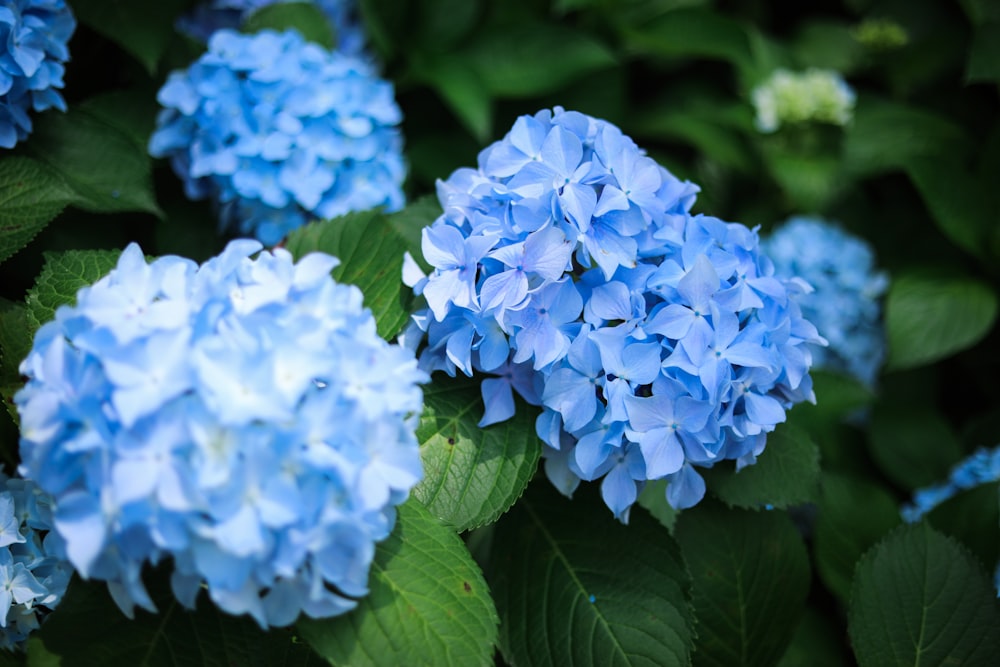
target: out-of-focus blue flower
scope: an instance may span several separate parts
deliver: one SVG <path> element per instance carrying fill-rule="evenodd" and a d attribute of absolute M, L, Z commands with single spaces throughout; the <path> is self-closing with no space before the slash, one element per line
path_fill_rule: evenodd
<path fill-rule="evenodd" d="M 646 480 L 668 479 L 667 498 L 676 509 L 699 503 L 706 487 L 696 468 L 735 458 L 739 467 L 753 463 L 765 445 L 765 438 L 795 402 L 812 399 L 809 343 L 823 343 L 813 326 L 803 318 L 794 295 L 809 288 L 801 280 L 775 278 L 771 261 L 759 251 L 757 234 L 744 226 L 689 212 L 698 188 L 673 176 L 645 154 L 613 124 L 558 108 L 519 118 L 506 138 L 480 152 L 478 169 L 462 168 L 437 187 L 444 214 L 423 231 L 423 255 L 434 271 L 421 277 L 409 263 L 406 280 L 427 299 L 428 308 L 417 313 L 405 339 L 414 348 L 427 338 L 419 360 L 424 370 L 497 375 L 483 381 L 484 427 L 513 415 L 512 389 L 543 409 L 535 428 L 545 444 L 546 474 L 561 491 L 569 495 L 581 480 L 602 480 L 602 493 L 609 508 L 623 521 Z"/>
<path fill-rule="evenodd" d="M 69 59 L 68 42 L 76 26 L 75 20 L 64 0 L 0 0 L 0 80 L 0 147 L 13 148 L 18 141 L 25 139 L 32 130 L 30 112 L 56 108 L 65 112 L 66 104 L 58 90 L 63 87 L 64 63 Z"/>
<path fill-rule="evenodd" d="M 51 498 L 29 480 L 10 478 L 0 472 L 0 647 L 10 650 L 23 649 L 28 635 L 39 626 L 45 615 L 59 604 L 72 574 L 72 567 L 62 556 L 64 549 L 60 536 L 53 530 Z"/>
<path fill-rule="evenodd" d="M 901 509 L 901 514 L 904 520 L 910 523 L 919 521 L 938 506 L 964 491 L 969 490 L 981 485 L 1000 481 L 1000 445 L 991 449 L 979 448 L 973 454 L 954 466 L 947 480 L 937 484 L 916 490 L 911 503 L 904 504 Z M 994 575 L 994 582 L 998 598 L 1000 598 L 1000 563 L 998 563 Z"/>
<path fill-rule="evenodd" d="M 811 68 L 803 72 L 794 72 L 784 69 L 776 69 L 769 78 L 752 91 L 752 99 L 756 112 L 755 125 L 762 133 L 776 132 L 782 125 L 798 124 L 810 121 L 843 126 L 850 122 L 853 116 L 856 94 L 837 71 L 825 69 Z"/>
<path fill-rule="evenodd" d="M 815 367 L 845 373 L 872 387 L 885 355 L 885 344 L 880 301 L 889 284 L 888 274 L 876 270 L 874 254 L 868 243 L 823 220 L 799 217 L 790 219 L 763 240 L 764 250 L 775 264 L 775 274 L 787 278 L 798 276 L 810 284 L 815 291 L 799 295 L 798 300 L 804 316 L 813 323 L 829 344 L 827 348 L 817 347 L 812 348 Z"/>
<path fill-rule="evenodd" d="M 401 187 L 406 171 L 402 155 L 401 112 L 395 102 L 391 83 L 375 77 L 369 64 L 340 53 L 331 53 L 306 41 L 296 32 L 264 31 L 250 36 L 223 29 L 212 36 L 207 52 L 187 70 L 173 72 L 157 96 L 163 106 L 148 148 L 155 157 L 169 157 L 176 173 L 184 180 L 187 194 L 193 198 L 212 197 L 219 205 L 222 225 L 272 246 L 310 219 L 334 217 L 348 212 L 382 206 L 393 212 L 405 202 Z"/>
<path fill-rule="evenodd" d="M 219 608 L 234 615 L 249 613 L 262 627 L 288 625 L 301 613 L 321 618 L 346 612 L 365 594 L 375 542 L 386 537 L 394 524 L 396 507 L 423 475 L 414 429 L 423 404 L 419 383 L 426 379 L 411 351 L 382 341 L 356 287 L 334 283 L 329 273 L 338 260 L 316 252 L 295 263 L 283 248 L 249 259 L 262 245 L 241 239 L 201 266 L 177 257 L 164 257 L 147 264 L 137 245 L 129 245 L 111 274 L 78 292 L 76 306 L 63 306 L 37 333 L 32 350 L 19 368 L 29 381 L 15 398 L 21 417 L 21 471 L 55 498 L 54 526 L 64 540 L 67 557 L 83 577 L 104 580 L 121 608 L 130 615 L 135 605 L 154 609 L 142 581 L 142 566 L 169 558 L 173 561 L 172 587 L 178 599 L 190 608 L 202 586 Z"/>
<path fill-rule="evenodd" d="M 216 31 L 223 29 L 237 29 L 250 14 L 266 6 L 286 2 L 293 2 L 298 0 L 205 0 L 178 21 L 178 28 L 196 40 L 207 42 Z M 365 34 L 359 18 L 355 0 L 312 0 L 317 4 L 327 17 L 335 31 L 337 41 L 336 50 L 343 53 L 363 57 L 366 43 Z"/>

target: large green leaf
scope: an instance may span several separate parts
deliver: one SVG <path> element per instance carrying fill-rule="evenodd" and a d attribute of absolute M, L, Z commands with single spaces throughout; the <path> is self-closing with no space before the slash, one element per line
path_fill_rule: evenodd
<path fill-rule="evenodd" d="M 416 434 L 420 445 L 425 477 L 412 492 L 432 513 L 461 531 L 493 522 L 519 498 L 535 472 L 541 451 L 541 444 L 534 431 L 534 410 L 519 401 L 515 416 L 504 422 L 483 428 L 477 425 L 484 408 L 477 380 L 438 377 L 424 391 L 424 409 Z"/>
<path fill-rule="evenodd" d="M 288 629 L 274 629 L 265 634 L 248 616 L 234 617 L 223 613 L 210 603 L 206 595 L 201 595 L 194 611 L 184 609 L 173 597 L 165 571 L 145 578 L 150 594 L 159 611 L 155 615 L 139 608 L 133 620 L 124 616 L 110 596 L 104 583 L 74 579 L 55 613 L 49 615 L 40 631 L 32 635 L 42 642 L 31 647 L 29 665 L 44 660 L 41 664 L 52 664 L 52 657 L 57 656 L 60 667 L 182 667 L 239 665 L 249 667 L 318 667 L 323 662 Z"/>
<path fill-rule="evenodd" d="M 860 667 L 883 667 L 933 665 L 993 665 L 1000 652 L 1000 612 L 990 580 L 975 559 L 960 545 L 922 523 L 898 528 L 865 555 L 858 564 L 852 587 L 847 629 Z"/>
<path fill-rule="evenodd" d="M 557 24 L 526 23 L 507 30 L 498 31 L 492 30 L 472 41 L 471 46 L 454 56 L 463 59 L 474 69 L 484 86 L 492 95 L 502 97 L 522 97 L 547 93 L 571 83 L 592 72 L 614 66 L 617 60 L 609 48 L 586 33 Z"/>
<path fill-rule="evenodd" d="M 856 38 L 852 27 L 846 23 L 820 19 L 814 19 L 803 25 L 796 35 L 792 47 L 795 58 L 800 67 L 815 67 L 832 69 L 846 75 L 854 69 L 864 55 L 862 47 Z"/>
<path fill-rule="evenodd" d="M 265 5 L 256 10 L 246 19 L 241 27 L 243 32 L 253 33 L 266 29 L 282 32 L 291 29 L 298 31 L 305 39 L 329 49 L 334 48 L 337 39 L 330 21 L 317 4 L 310 2 L 281 2 L 275 4 Z"/>
<path fill-rule="evenodd" d="M 488 575 L 501 617 L 500 649 L 508 663 L 520 665 L 591 665 L 605 667 L 640 665 L 682 665 L 690 663 L 694 620 L 690 605 L 690 580 L 676 544 L 667 532 L 640 508 L 633 508 L 628 527 L 617 523 L 598 497 L 595 484 L 579 489 L 572 501 L 561 496 L 543 479 L 495 527 Z"/>
<path fill-rule="evenodd" d="M 410 289 L 402 283 L 403 254 L 410 248 L 407 241 L 390 222 L 386 215 L 376 210 L 369 210 L 307 225 L 292 232 L 287 239 L 287 247 L 297 259 L 316 250 L 335 256 L 342 261 L 331 274 L 338 282 L 356 285 L 364 295 L 364 304 L 374 315 L 379 335 L 389 340 L 402 330 L 409 318 L 408 304 L 412 297 Z"/>
<path fill-rule="evenodd" d="M 29 354 L 32 344 L 32 330 L 28 320 L 28 309 L 24 304 L 11 302 L 0 298 L 0 398 L 2 398 L 9 413 L 16 420 L 16 411 L 13 404 L 13 395 L 23 385 L 18 369 L 20 362 Z"/>
<path fill-rule="evenodd" d="M 426 666 L 431 667 L 492 665 L 497 631 L 497 615 L 483 576 L 460 539 L 450 528 L 441 524 L 418 503 L 412 500 L 399 507 L 397 526 L 389 538 L 377 546 L 370 579 L 370 593 L 360 600 L 357 608 L 345 616 L 324 620 L 301 619 L 296 628 L 318 653 L 335 665 L 365 666 L 388 665 Z"/>
<path fill-rule="evenodd" d="M 989 81 L 1000 84 L 1000 22 L 992 22 L 977 27 L 969 54 L 966 71 L 966 81 L 971 82 Z"/>
<path fill-rule="evenodd" d="M 889 348 L 888 369 L 904 369 L 931 363 L 973 346 L 985 336 L 993 326 L 997 313 L 997 296 L 988 285 L 969 277 L 908 272 L 895 276 L 886 301 L 885 314 Z"/>
<path fill-rule="evenodd" d="M 175 34 L 174 23 L 181 11 L 189 6 L 188 0 L 158 0 L 154 2 L 136 2 L 132 0 L 73 0 L 72 7 L 74 13 L 81 23 L 112 40 L 134 57 L 151 73 L 155 72 L 160 59 Z"/>
<path fill-rule="evenodd" d="M 803 610 L 810 579 L 808 556 L 801 538 L 787 515 L 780 511 L 756 511 L 727 509 L 704 502 L 698 507 L 681 512 L 674 531 L 693 580 L 693 602 L 698 620 L 694 659 L 695 666 L 717 665 L 723 667 L 774 664 L 786 650 Z"/>
<path fill-rule="evenodd" d="M 686 8 L 668 12 L 635 28 L 627 29 L 625 36 L 626 48 L 635 53 L 650 56 L 694 58 L 713 58 L 727 61 L 738 68 L 747 69 L 753 64 L 750 42 L 746 28 L 732 18 L 709 9 L 697 8 Z"/>
<path fill-rule="evenodd" d="M 881 487 L 856 477 L 825 472 L 822 478 L 820 497 L 814 535 L 813 550 L 817 572 L 828 589 L 846 603 L 849 598 L 851 583 L 857 561 L 867 550 L 892 529 L 901 523 L 898 504 L 891 494 Z"/>
<path fill-rule="evenodd" d="M 63 177 L 66 183 L 78 196 L 73 204 L 88 211 L 105 212 L 139 211 L 162 215 L 154 196 L 151 177 L 152 161 L 144 147 L 137 144 L 131 130 L 121 129 L 99 116 L 80 108 L 75 108 L 66 114 L 47 114 L 39 118 L 31 141 L 26 143 L 27 150 L 45 162 Z"/>
<path fill-rule="evenodd" d="M 767 445 L 755 464 L 744 468 L 737 473 L 729 461 L 704 471 L 707 486 L 716 496 L 731 506 L 754 509 L 767 505 L 782 508 L 815 500 L 818 489 L 819 463 L 819 450 L 806 431 L 791 425 L 783 424 L 767 437 Z"/>
<path fill-rule="evenodd" d="M 27 157 L 11 156 L 0 160 L 0 262 L 4 261 L 27 244 L 76 197 L 56 172 L 43 163 Z"/>
<path fill-rule="evenodd" d="M 120 251 L 100 250 L 92 250 L 78 251 L 72 250 L 60 253 L 46 253 L 44 266 L 35 283 L 27 295 L 28 321 L 33 330 L 53 319 L 57 308 L 62 305 L 71 305 L 75 303 L 77 291 L 81 288 L 91 284 L 109 272 L 116 265 Z"/>
<path fill-rule="evenodd" d="M 992 569 L 1000 556 L 1000 510 L 996 501 L 1000 487 L 1000 483 L 994 482 L 960 492 L 934 509 L 925 516 L 929 524 L 943 533 L 959 540 L 975 554 L 984 566 Z"/>
<path fill-rule="evenodd" d="M 913 405 L 902 404 L 898 405 L 877 405 L 873 413 L 868 431 L 871 456 L 883 473 L 891 480 L 903 488 L 911 489 L 932 484 L 946 477 L 952 467 L 962 456 L 963 452 L 959 440 L 944 417 L 929 407 L 923 407 L 915 410 Z"/>
<path fill-rule="evenodd" d="M 987 172 L 983 178 L 963 165 L 936 156 L 911 160 L 905 169 L 914 185 L 921 194 L 938 228 L 955 244 L 971 254 L 978 255 L 984 254 L 989 233 L 993 231 L 994 214 L 989 203 L 994 174 Z"/>
<path fill-rule="evenodd" d="M 493 122 L 493 114 L 492 99 L 479 74 L 470 64 L 461 58 L 449 57 L 445 55 L 431 58 L 414 64 L 415 75 L 432 86 L 479 143 L 485 143 L 489 140 Z"/>

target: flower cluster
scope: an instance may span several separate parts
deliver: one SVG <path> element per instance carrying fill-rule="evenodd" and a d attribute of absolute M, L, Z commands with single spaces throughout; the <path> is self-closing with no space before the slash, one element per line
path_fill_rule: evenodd
<path fill-rule="evenodd" d="M 0 647 L 9 650 L 22 649 L 29 633 L 38 628 L 43 616 L 58 605 L 70 580 L 72 569 L 62 556 L 64 547 L 58 534 L 53 531 L 51 501 L 33 482 L 16 478 L 8 478 L 0 472 Z"/>
<path fill-rule="evenodd" d="M 875 269 L 874 254 L 868 243 L 825 221 L 802 217 L 790 219 L 762 241 L 764 250 L 774 263 L 776 276 L 788 277 L 797 276 L 807 281 L 815 290 L 811 293 L 801 295 L 798 300 L 804 316 L 812 322 L 829 344 L 827 348 L 817 347 L 813 348 L 814 366 L 848 374 L 871 387 L 874 383 L 885 354 L 884 332 L 882 327 L 880 298 L 888 287 L 888 275 Z"/>
<path fill-rule="evenodd" d="M 906 522 L 915 523 L 938 506 L 960 493 L 982 485 L 1000 481 L 1000 445 L 991 450 L 984 448 L 980 448 L 953 468 L 947 480 L 938 484 L 916 490 L 913 497 L 913 502 L 904 505 L 901 509 L 901 515 Z M 1000 562 L 994 572 L 994 586 L 1000 599 Z"/>
<path fill-rule="evenodd" d="M 386 537 L 394 524 L 396 507 L 423 475 L 414 424 L 423 406 L 419 383 L 427 379 L 409 350 L 382 341 L 356 287 L 335 283 L 329 274 L 338 260 L 317 252 L 295 263 L 283 248 L 249 259 L 262 246 L 254 240 L 232 241 L 221 255 L 201 265 L 174 256 L 147 263 L 137 245 L 129 245 L 111 274 L 78 292 L 75 307 L 64 306 L 37 332 L 32 350 L 20 367 L 28 383 L 15 397 L 21 420 L 21 472 L 55 498 L 54 526 L 65 542 L 68 559 L 83 577 L 105 580 L 121 609 L 130 615 L 135 605 L 155 609 L 142 582 L 143 564 L 173 559 L 172 588 L 179 601 L 191 607 L 201 587 L 224 612 L 251 615 L 262 626 L 290 625 L 300 613 L 323 618 L 351 609 L 365 592 L 375 542 Z"/>
<path fill-rule="evenodd" d="M 202 42 L 207 42 L 214 33 L 222 29 L 236 29 L 254 12 L 269 5 L 296 0 L 205 0 L 190 13 L 181 18 L 178 27 L 181 31 Z M 351 0 L 313 0 L 327 17 L 335 31 L 337 42 L 337 50 L 343 53 L 359 56 L 363 54 L 366 41 L 364 32 L 356 13 L 355 2 Z"/>
<path fill-rule="evenodd" d="M 777 69 L 767 80 L 752 91 L 752 99 L 756 112 L 755 125 L 761 132 L 770 133 L 778 130 L 782 124 L 796 124 L 810 121 L 844 126 L 852 120 L 856 94 L 836 71 L 812 68 L 798 74 L 785 69 Z"/>
<path fill-rule="evenodd" d="M 734 458 L 739 466 L 752 463 L 765 446 L 765 435 L 784 419 L 787 406 L 812 397 L 809 344 L 823 341 L 790 296 L 809 288 L 803 281 L 775 279 L 770 261 L 759 252 L 757 233 L 744 226 L 689 212 L 698 187 L 676 178 L 646 155 L 613 124 L 558 108 L 519 118 L 508 135 L 479 154 L 479 169 L 461 168 L 437 188 L 445 213 L 423 232 L 422 252 L 434 272 L 418 281 L 412 264 L 404 279 L 426 298 L 428 308 L 415 316 L 415 327 L 426 333 L 427 343 L 419 358 L 423 369 L 493 373 L 482 385 L 486 409 L 482 426 L 508 418 L 514 411 L 512 389 L 543 409 L 535 427 L 545 444 L 546 472 L 555 485 L 569 495 L 581 480 L 604 478 L 601 491 L 609 508 L 623 521 L 646 480 L 666 478 L 668 502 L 679 509 L 699 502 L 705 485 L 695 468 Z"/>
<path fill-rule="evenodd" d="M 0 43 L 4 44 L 0 57 L 0 147 L 13 148 L 17 142 L 25 139 L 32 130 L 31 111 L 42 111 L 53 107 L 65 111 L 66 105 L 58 90 L 63 87 L 64 64 L 69 58 L 67 43 L 76 28 L 76 21 L 64 0 L 0 0 Z"/>
<path fill-rule="evenodd" d="M 172 73 L 157 96 L 163 107 L 148 147 L 152 156 L 170 158 L 177 174 L 184 179 L 187 194 L 194 198 L 212 197 L 219 205 L 223 227 L 233 227 L 242 235 L 253 235 L 270 246 L 312 218 L 327 218 L 380 206 L 397 211 L 403 204 L 402 182 L 405 175 L 400 129 L 401 114 L 390 83 L 375 77 L 369 64 L 341 53 L 332 53 L 306 41 L 296 32 L 263 31 L 250 36 L 223 29 L 212 36 L 206 53 L 187 70 Z"/>

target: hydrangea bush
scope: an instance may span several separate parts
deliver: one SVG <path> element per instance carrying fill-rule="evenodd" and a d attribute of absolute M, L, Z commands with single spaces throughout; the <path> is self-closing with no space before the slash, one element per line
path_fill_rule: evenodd
<path fill-rule="evenodd" d="M 812 218 L 798 217 L 787 221 L 773 231 L 763 242 L 763 249 L 775 264 L 775 274 L 787 278 L 800 277 L 813 287 L 812 291 L 797 297 L 803 314 L 828 342 L 828 346 L 812 348 L 815 366 L 846 374 L 869 386 L 873 386 L 885 356 L 885 343 L 880 300 L 888 288 L 888 274 L 876 269 L 874 254 L 870 245 L 863 240 L 826 221 Z"/>
<path fill-rule="evenodd" d="M 765 447 L 766 434 L 785 419 L 785 410 L 801 400 L 814 400 L 808 375 L 812 357 L 806 343 L 824 344 L 791 296 L 811 289 L 798 279 L 778 280 L 769 260 L 760 253 L 756 233 L 744 226 L 689 212 L 698 187 L 675 178 L 611 123 L 559 108 L 519 118 L 505 138 L 480 152 L 477 169 L 460 169 L 437 187 L 444 214 L 422 233 L 423 256 L 435 269 L 416 289 L 427 298 L 428 308 L 416 314 L 416 324 L 427 332 L 427 345 L 420 357 L 422 367 L 432 370 L 494 373 L 501 377 L 483 382 L 484 425 L 507 419 L 513 413 L 512 386 L 530 403 L 544 406 L 535 428 L 546 445 L 546 474 L 564 493 L 571 493 L 580 481 L 602 478 L 602 496 L 609 507 L 623 522 L 646 480 L 668 479 L 667 498 L 677 510 L 695 505 L 704 496 L 705 484 L 694 468 L 732 459 L 740 467 L 753 463 Z"/>
<path fill-rule="evenodd" d="M 358 59 L 305 41 L 296 31 L 277 32 L 266 30 L 250 36 L 222 29 L 211 36 L 207 52 L 186 70 L 172 73 L 157 96 L 163 107 L 148 146 L 152 156 L 169 158 L 189 197 L 210 199 L 218 205 L 221 226 L 273 246 L 310 219 L 333 217 L 378 206 L 397 211 L 405 201 L 401 186 L 406 172 L 399 128 L 401 114 L 393 96 L 393 85 L 375 76 L 372 66 Z"/>
<path fill-rule="evenodd" d="M 63 86 L 64 65 L 69 58 L 68 42 L 77 24 L 69 6 L 62 0 L 3 0 L 0 4 L 0 40 L 4 47 L 0 55 L 0 147 L 11 148 L 28 136 L 32 130 L 31 113 L 54 108 L 65 111 L 67 107 L 59 91 Z"/>
<path fill-rule="evenodd" d="M 390 534 L 398 505 L 422 475 L 413 426 L 421 407 L 420 373 L 410 352 L 381 340 L 356 288 L 335 283 L 328 274 L 338 260 L 314 253 L 294 263 L 282 249 L 250 259 L 259 242 L 233 241 L 221 255 L 201 265 L 170 255 L 147 264 L 137 245 L 127 247 L 111 274 L 78 292 L 76 306 L 60 308 L 54 320 L 41 328 L 20 370 L 29 380 L 16 399 L 21 418 L 21 472 L 54 498 L 54 527 L 65 542 L 67 558 L 83 577 L 104 580 L 123 611 L 131 616 L 134 605 L 155 609 L 142 581 L 144 564 L 173 560 L 171 584 L 178 601 L 191 608 L 201 588 L 225 612 L 251 615 L 262 627 L 289 625 L 301 613 L 318 618 L 345 613 L 365 591 L 375 543 Z"/>

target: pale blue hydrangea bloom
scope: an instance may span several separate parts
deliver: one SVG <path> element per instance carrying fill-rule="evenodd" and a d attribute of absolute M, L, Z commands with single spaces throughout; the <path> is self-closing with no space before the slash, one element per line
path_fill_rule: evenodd
<path fill-rule="evenodd" d="M 765 133 L 775 132 L 783 125 L 804 123 L 809 121 L 843 126 L 850 122 L 853 117 L 856 96 L 853 90 L 835 70 L 811 68 L 803 72 L 793 72 L 782 68 L 774 71 L 771 76 L 752 91 L 751 96 L 756 113 L 755 124 L 758 130 Z"/>
<path fill-rule="evenodd" d="M 68 42 L 76 27 L 75 19 L 64 0 L 0 0 L 0 41 L 3 45 L 0 55 L 0 147 L 13 148 L 17 142 L 25 139 L 32 130 L 31 112 L 55 108 L 65 112 L 67 107 L 59 91 L 63 86 L 64 64 L 69 58 Z"/>
<path fill-rule="evenodd" d="M 305 42 L 295 30 L 279 33 L 267 30 L 250 36 L 223 29 L 212 36 L 206 53 L 187 70 L 173 72 L 157 96 L 163 107 L 148 147 L 152 156 L 169 157 L 176 173 L 184 179 L 187 195 L 193 198 L 211 197 L 219 206 L 222 225 L 272 246 L 309 220 L 330 218 L 353 211 L 382 207 L 394 212 L 404 205 L 402 186 L 406 170 L 402 155 L 401 112 L 394 99 L 393 85 L 375 76 L 371 66 L 358 59 Z"/>
<path fill-rule="evenodd" d="M 65 541 L 68 559 L 83 577 L 104 580 L 121 608 L 130 615 L 135 605 L 154 609 L 141 579 L 144 564 L 172 560 L 172 589 L 180 602 L 191 608 L 201 588 L 227 614 L 250 614 L 262 627 L 290 625 L 301 612 L 312 617 L 329 617 L 350 610 L 366 591 L 375 542 L 386 538 L 395 522 L 395 509 L 423 475 L 414 429 L 423 405 L 419 383 L 426 379 L 411 351 L 378 338 L 374 319 L 356 287 L 338 284 L 328 275 L 338 260 L 317 252 L 295 262 L 283 248 L 251 258 L 262 246 L 253 240 L 232 241 L 221 255 L 201 265 L 174 256 L 147 263 L 137 245 L 129 245 L 111 274 L 78 292 L 76 306 L 64 306 L 37 332 L 32 350 L 20 367 L 28 382 L 15 398 L 21 421 L 21 472 L 55 497 L 54 526 Z"/>
<path fill-rule="evenodd" d="M 58 605 L 68 585 L 73 569 L 64 557 L 64 546 L 60 537 L 53 529 L 51 498 L 29 480 L 10 478 L 0 472 L 0 647 L 9 650 L 23 650 L 28 635 L 37 628 L 46 615 Z"/>
<path fill-rule="evenodd" d="M 830 345 L 813 349 L 814 366 L 846 374 L 873 387 L 885 355 L 885 338 L 881 316 L 881 298 L 888 288 L 889 280 L 885 272 L 876 270 L 873 250 L 867 242 L 830 223 L 818 219 L 798 217 L 791 219 L 773 231 L 763 242 L 764 250 L 774 263 L 776 275 L 784 277 L 798 276 L 810 284 L 815 290 L 797 297 L 803 313 L 815 326 Z"/>
<path fill-rule="evenodd" d="M 254 12 L 269 5 L 300 0 L 205 0 L 178 21 L 178 27 L 181 31 L 202 42 L 207 42 L 214 33 L 221 29 L 237 29 Z M 325 14 L 335 32 L 337 41 L 336 50 L 351 55 L 364 56 L 366 37 L 358 14 L 355 0 L 313 0 Z"/>
<path fill-rule="evenodd" d="M 603 478 L 602 493 L 609 508 L 623 522 L 646 480 L 668 479 L 667 498 L 676 509 L 692 506 L 701 500 L 706 486 L 696 469 L 734 458 L 739 468 L 754 462 L 765 446 L 765 438 L 795 402 L 812 399 L 809 343 L 823 342 L 791 296 L 809 289 L 800 279 L 776 279 L 770 260 L 759 251 L 757 234 L 745 226 L 690 212 L 698 187 L 679 180 L 646 155 L 613 124 L 558 108 L 519 118 L 508 135 L 479 153 L 478 169 L 460 168 L 437 187 L 444 214 L 423 231 L 422 252 L 434 272 L 422 278 L 410 263 L 403 278 L 425 297 L 429 308 L 417 313 L 406 343 L 415 346 L 427 339 L 419 360 L 427 371 L 494 374 L 481 385 L 486 408 L 482 426 L 508 419 L 514 412 L 513 391 L 543 409 L 535 428 L 545 444 L 545 469 L 551 481 L 567 495 L 582 481 Z"/>
<path fill-rule="evenodd" d="M 905 522 L 913 523 L 919 521 L 938 506 L 964 491 L 969 490 L 981 485 L 1000 481 L 1000 445 L 991 449 L 979 448 L 971 455 L 954 466 L 947 480 L 943 482 L 916 490 L 911 503 L 904 504 L 900 511 Z M 1000 563 L 998 563 L 994 575 L 994 582 L 998 598 L 1000 598 Z"/>

